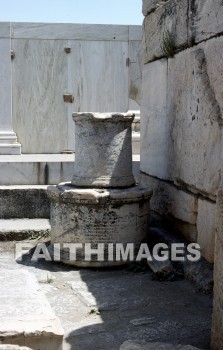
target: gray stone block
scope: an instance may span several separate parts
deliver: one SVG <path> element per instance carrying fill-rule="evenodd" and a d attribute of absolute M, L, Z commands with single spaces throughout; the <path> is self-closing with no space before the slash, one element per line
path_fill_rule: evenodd
<path fill-rule="evenodd" d="M 188 0 L 183 0 L 179 1 L 175 0 L 167 1 L 164 5 L 160 7 L 155 11 L 151 13 L 144 19 L 143 26 L 143 36 L 142 43 L 143 55 L 143 59 L 144 63 L 149 62 L 166 55 L 163 52 L 162 47 L 163 41 L 166 33 L 171 33 L 174 39 L 174 44 L 175 48 L 185 47 L 188 43 L 188 27 L 187 23 L 188 5 Z"/>
<path fill-rule="evenodd" d="M 161 179 L 168 179 L 168 160 L 169 156 L 168 147 L 168 139 L 170 131 L 170 123 L 169 116 L 167 112 L 167 95 L 168 63 L 166 58 L 158 61 L 152 62 L 143 66 L 142 92 L 141 111 L 141 143 L 140 166 L 141 171 L 160 178 Z"/>
<path fill-rule="evenodd" d="M 189 34 L 196 43 L 206 40 L 212 37 L 223 33 L 223 4 L 221 0 L 201 0 L 203 1 L 197 0 L 189 0 L 190 7 L 189 30 Z"/>
<path fill-rule="evenodd" d="M 170 222 L 175 230 L 180 232 L 185 238 L 192 242 L 196 242 L 197 238 L 197 230 L 196 226 L 197 212 L 197 197 L 184 191 L 183 191 L 175 186 L 145 174 L 141 174 L 140 179 L 140 184 L 143 186 L 147 186 L 153 190 L 153 195 L 150 202 L 151 215 L 153 215 L 153 212 L 157 213 L 164 221 Z"/>
<path fill-rule="evenodd" d="M 174 59 L 169 60 L 168 67 L 168 101 L 167 112 L 171 119 L 171 131 L 169 135 L 169 164 L 170 178 L 179 184 L 189 186 L 191 191 L 197 191 L 206 196 L 212 198 L 215 196 L 220 183 L 220 174 L 223 155 L 222 150 L 222 131 L 223 121 L 222 114 L 223 110 L 222 93 L 222 77 L 220 73 L 223 68 L 222 60 L 223 50 L 223 38 L 217 38 L 201 44 L 178 54 Z"/>
<path fill-rule="evenodd" d="M 45 239 L 49 237 L 51 228 L 48 219 L 0 219 L 0 241 L 19 241 L 27 239 Z"/>
<path fill-rule="evenodd" d="M 214 297 L 213 306 L 212 329 L 212 334 L 211 349 L 215 350 L 219 350 L 223 348 L 223 307 L 222 309 L 223 301 L 223 265 L 222 261 L 223 251 L 223 238 L 222 240 L 223 234 L 223 192 L 222 188 L 218 190 L 217 203 L 217 211 L 216 220 L 217 228 L 215 244 L 215 248 L 214 271 Z"/>
<path fill-rule="evenodd" d="M 28 218 L 32 219 L 37 218 L 50 218 L 50 203 L 47 196 L 46 191 L 47 186 L 33 186 L 0 186 L 0 219 L 21 218 Z"/>
<path fill-rule="evenodd" d="M 198 236 L 197 241 L 201 248 L 202 255 L 205 259 L 211 263 L 214 263 L 214 249 L 215 245 L 216 223 L 216 203 L 215 203 L 208 201 L 199 199 L 198 202 L 198 211 L 197 224 Z"/>
<path fill-rule="evenodd" d="M 40 290 L 39 286 L 36 279 L 33 274 L 25 270 L 15 271 L 17 270 L 2 270 L 0 278 L 0 307 L 1 321 L 0 325 L 1 343 L 4 344 L 10 344 L 24 345 L 30 347 L 34 350 L 62 350 L 63 331 L 60 322 L 54 313 L 44 294 Z"/>

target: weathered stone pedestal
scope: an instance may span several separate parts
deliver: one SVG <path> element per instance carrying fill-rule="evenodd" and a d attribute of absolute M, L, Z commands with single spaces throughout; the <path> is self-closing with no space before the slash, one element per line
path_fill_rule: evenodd
<path fill-rule="evenodd" d="M 79 266 L 104 266 L 119 265 L 123 263 L 122 261 L 116 261 L 117 256 L 116 251 L 116 244 L 121 243 L 125 248 L 127 243 L 133 243 L 136 250 L 142 241 L 146 236 L 148 228 L 149 202 L 151 195 L 151 190 L 142 189 L 137 186 L 122 190 L 118 189 L 83 189 L 73 186 L 68 183 L 49 187 L 48 194 L 51 201 L 51 218 L 52 236 L 51 243 L 60 243 L 60 253 L 57 247 L 54 249 L 56 258 L 60 257 L 63 262 Z M 91 254 L 91 261 L 86 261 L 85 251 L 87 243 L 91 243 L 91 249 L 97 249 L 99 243 L 104 245 L 101 251 L 101 261 L 98 261 L 98 255 Z M 82 248 L 77 249 L 76 257 L 72 256 L 71 252 L 69 248 L 64 247 L 64 243 L 68 243 L 83 244 Z"/>
<path fill-rule="evenodd" d="M 48 187 L 48 193 L 51 203 L 51 250 L 55 258 L 66 263 L 78 266 L 103 266 L 122 265 L 124 261 L 117 256 L 117 244 L 119 251 L 126 248 L 127 244 L 131 243 L 135 252 L 146 236 L 149 222 L 149 201 L 152 194 L 151 190 L 136 186 L 132 171 L 131 124 L 135 114 L 123 114 L 75 113 L 73 117 L 75 122 L 76 157 L 74 174 L 72 182 Z"/>

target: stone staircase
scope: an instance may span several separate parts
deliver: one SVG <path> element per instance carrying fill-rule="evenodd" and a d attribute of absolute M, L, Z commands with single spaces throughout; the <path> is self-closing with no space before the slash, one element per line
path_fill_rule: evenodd
<path fill-rule="evenodd" d="M 18 241 L 26 239 L 45 238 L 50 231 L 49 221 L 50 215 L 50 203 L 47 194 L 47 185 L 62 182 L 70 181 L 73 175 L 73 170 L 75 165 L 74 160 L 74 154 L 53 154 L 49 155 L 45 154 L 32 154 L 28 155 L 24 155 L 4 156 L 0 155 L 0 241 Z M 139 173 L 139 169 L 140 155 L 133 155 L 133 173 L 137 181 Z"/>
<path fill-rule="evenodd" d="M 35 239 L 46 238 L 50 233 L 50 225 L 49 221 L 50 211 L 50 204 L 46 192 L 47 186 L 23 185 L 13 186 L 0 186 L 0 241 L 19 241 L 27 239 Z"/>
<path fill-rule="evenodd" d="M 28 347 L 34 350 L 61 350 L 63 339 L 63 329 L 58 318 L 55 315 L 49 303 L 44 295 L 41 291 L 35 276 L 27 270 L 6 269 L 1 271 L 0 278 L 0 312 L 1 316 L 0 333 L 0 349 L 12 349 L 7 345 L 2 344 L 14 344 Z M 50 216 L 50 205 L 46 194 L 47 186 L 28 185 L 16 185 L 12 186 L 0 186 L 0 245 L 1 243 L 0 260 L 8 249 L 15 249 L 15 242 L 21 241 L 35 244 L 41 241 L 49 239 L 50 231 L 49 214 Z"/>

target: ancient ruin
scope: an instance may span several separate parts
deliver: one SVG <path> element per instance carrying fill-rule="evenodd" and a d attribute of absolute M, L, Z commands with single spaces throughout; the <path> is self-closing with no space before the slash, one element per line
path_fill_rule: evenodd
<path fill-rule="evenodd" d="M 0 22 L 0 304 L 0 350 L 24 349 L 41 350 L 158 350 L 223 349 L 223 297 L 222 230 L 223 220 L 222 159 L 223 101 L 222 97 L 223 75 L 223 3 L 219 0 L 142 0 L 142 11 L 144 18 L 142 25 L 128 25 L 57 23 Z M 130 243 L 136 248 L 143 246 L 144 259 L 139 260 L 131 259 Z M 184 257 L 190 244 L 194 245 L 189 260 Z M 156 259 L 149 260 L 146 254 L 156 249 Z M 113 259 L 118 244 L 118 259 Z"/>
<path fill-rule="evenodd" d="M 110 266 L 123 264 L 122 260 L 116 261 L 113 256 L 109 256 L 108 245 L 120 243 L 125 247 L 129 243 L 135 243 L 135 250 L 147 237 L 149 221 L 149 201 L 152 194 L 151 190 L 135 185 L 135 180 L 132 171 L 132 158 L 131 125 L 135 114 L 105 113 L 74 113 L 73 117 L 75 124 L 75 138 L 76 146 L 74 175 L 71 182 L 48 187 L 48 193 L 51 203 L 51 213 L 50 217 L 51 229 L 51 243 L 65 244 L 69 243 L 82 244 L 92 244 L 96 250 L 99 244 L 105 244 L 103 255 L 98 262 L 98 256 L 93 256 L 86 262 L 83 248 L 74 259 L 66 249 L 57 252 L 63 262 L 78 266 Z"/>

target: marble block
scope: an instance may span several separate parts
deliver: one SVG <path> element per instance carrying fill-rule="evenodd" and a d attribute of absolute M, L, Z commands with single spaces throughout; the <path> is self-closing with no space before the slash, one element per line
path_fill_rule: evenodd
<path fill-rule="evenodd" d="M 77 186 L 92 187 L 124 187 L 133 186 L 135 182 L 132 172 L 132 145 L 131 140 L 132 134 L 131 125 L 134 118 L 134 114 L 126 113 L 127 114 L 115 113 L 74 113 L 73 118 L 75 122 L 75 140 L 76 146 L 74 175 L 72 180 L 72 184 Z"/>
<path fill-rule="evenodd" d="M 63 329 L 59 320 L 56 316 L 44 294 L 41 292 L 40 287 L 34 275 L 28 271 L 20 269 L 19 273 L 15 270 L 2 270 L 0 277 L 0 309 L 1 319 L 0 326 L 1 344 L 11 344 L 27 346 L 34 350 L 62 350 L 63 335 L 64 333 Z M 8 345 L 5 348 L 6 350 Z"/>

